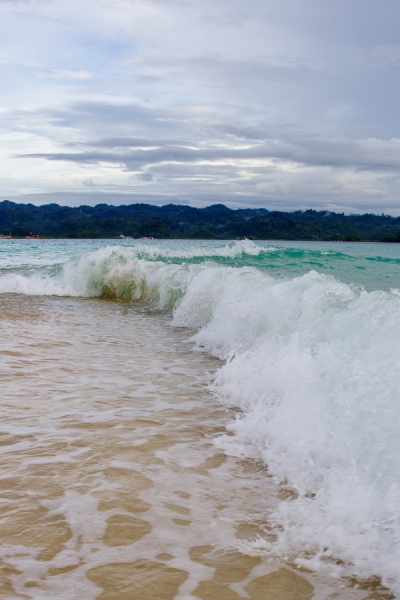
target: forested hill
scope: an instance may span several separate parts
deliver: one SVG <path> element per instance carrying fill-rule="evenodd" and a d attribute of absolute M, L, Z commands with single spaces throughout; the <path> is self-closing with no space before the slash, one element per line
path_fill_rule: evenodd
<path fill-rule="evenodd" d="M 172 204 L 161 206 L 138 204 L 115 206 L 100 204 L 96 206 L 65 207 L 54 204 L 35 206 L 31 204 L 19 204 L 4 200 L 0 205 L 0 233 L 22 238 L 31 233 L 52 238 L 113 238 L 121 235 L 135 237 L 213 239 L 234 239 L 238 238 L 300 240 L 400 241 L 400 219 L 386 215 L 377 216 L 373 214 L 353 215 L 311 210 L 291 212 L 269 211 L 265 209 L 244 209 L 232 210 L 221 204 L 200 208 Z"/>

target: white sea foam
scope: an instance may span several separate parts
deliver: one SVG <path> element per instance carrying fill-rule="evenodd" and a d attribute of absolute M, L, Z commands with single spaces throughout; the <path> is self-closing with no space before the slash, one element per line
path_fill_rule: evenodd
<path fill-rule="evenodd" d="M 235 435 L 221 437 L 217 442 L 229 452 L 258 457 L 265 461 L 271 474 L 294 490 L 296 496 L 281 503 L 273 517 L 280 530 L 277 543 L 270 549 L 312 568 L 361 577 L 377 576 L 400 596 L 400 404 L 398 396 L 400 387 L 400 298 L 397 292 L 366 292 L 315 272 L 287 280 L 276 280 L 252 267 L 235 268 L 218 265 L 212 262 L 172 264 L 139 256 L 136 248 L 106 247 L 67 263 L 57 276 L 10 274 L 0 277 L 0 292 L 86 296 L 105 296 L 150 303 L 160 309 L 173 309 L 173 325 L 198 329 L 193 338 L 197 348 L 226 360 L 226 364 L 217 372 L 213 388 L 223 402 L 240 407 L 241 415 L 231 427 Z"/>
<path fill-rule="evenodd" d="M 271 473 L 296 491 L 298 497 L 282 502 L 274 516 L 275 522 L 284 528 L 273 550 L 299 559 L 299 564 L 360 577 L 378 576 L 399 594 L 400 535 L 400 407 L 398 397 L 400 386 L 400 298 L 394 293 L 356 291 L 332 278 L 313 272 L 290 281 L 274 282 L 269 279 L 261 284 L 262 275 L 242 270 L 238 273 L 226 273 L 226 286 L 221 283 L 221 275 L 214 280 L 211 314 L 201 323 L 195 320 L 204 310 L 201 299 L 197 312 L 193 306 L 197 297 L 195 290 L 201 276 L 194 280 L 175 315 L 175 323 L 203 325 L 194 338 L 198 346 L 228 361 L 217 373 L 214 388 L 223 402 L 241 407 L 243 413 L 231 427 L 235 437 L 224 436 L 218 443 L 228 451 L 261 457 L 267 464 Z"/>
<path fill-rule="evenodd" d="M 155 245 L 136 245 L 135 250 L 141 257 L 150 259 L 165 258 L 178 258 L 182 259 L 201 258 L 213 258 L 217 257 L 226 258 L 234 258 L 242 255 L 255 256 L 266 253 L 272 252 L 278 249 L 273 246 L 260 246 L 249 240 L 245 239 L 240 241 L 230 242 L 221 246 L 219 242 L 212 246 L 208 241 L 206 244 L 200 242 L 189 248 L 184 241 L 181 248 L 176 248 L 164 247 L 159 244 Z"/>

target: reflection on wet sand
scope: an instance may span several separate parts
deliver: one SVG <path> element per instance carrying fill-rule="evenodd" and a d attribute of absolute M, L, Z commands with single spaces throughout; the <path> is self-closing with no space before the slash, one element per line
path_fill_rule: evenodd
<path fill-rule="evenodd" d="M 147 315 L 124 305 L 99 301 L 20 297 L 2 297 L 0 309 L 0 332 L 2 343 L 0 454 L 0 598 L 133 600 L 201 599 L 206 600 L 306 600 L 310 598 L 385 598 L 384 590 L 359 589 L 356 582 L 333 581 L 283 564 L 265 552 L 274 535 L 268 517 L 279 493 L 263 466 L 228 456 L 215 448 L 213 441 L 235 415 L 220 406 L 206 388 L 207 373 L 215 371 L 216 360 L 191 353 L 186 332 L 171 329 L 164 317 Z"/>

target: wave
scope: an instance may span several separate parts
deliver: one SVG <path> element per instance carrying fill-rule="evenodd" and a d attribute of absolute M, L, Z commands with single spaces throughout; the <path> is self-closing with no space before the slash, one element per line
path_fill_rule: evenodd
<path fill-rule="evenodd" d="M 184 244 L 178 249 L 147 244 L 137 245 L 133 247 L 119 245 L 102 247 L 91 252 L 86 252 L 62 265 L 53 265 L 51 273 L 48 267 L 37 266 L 19 269 L 14 267 L 0 271 L 0 293 L 18 293 L 30 295 L 48 295 L 80 297 L 105 297 L 141 301 L 156 301 L 160 309 L 171 308 L 176 300 L 185 290 L 190 276 L 197 273 L 197 265 L 217 260 L 256 257 L 274 251 L 275 248 L 260 247 L 247 240 L 221 246 L 197 245 L 191 248 Z"/>
<path fill-rule="evenodd" d="M 249 240 L 245 239 L 238 241 L 230 242 L 221 246 L 221 242 L 210 243 L 208 240 L 205 244 L 200 242 L 188 246 L 187 242 L 183 242 L 179 248 L 164 247 L 159 243 L 156 245 L 135 245 L 134 250 L 139 258 L 144 258 L 148 260 L 176 259 L 183 260 L 202 258 L 234 258 L 242 256 L 256 256 L 268 254 L 277 250 L 275 246 L 260 246 Z"/>
<path fill-rule="evenodd" d="M 277 528 L 278 541 L 264 546 L 264 551 L 278 552 L 304 566 L 328 571 L 332 574 L 368 578 L 375 576 L 400 596 L 400 412 L 399 392 L 400 386 L 400 292 L 368 291 L 315 271 L 285 279 L 277 279 L 252 266 L 236 267 L 219 264 L 209 257 L 232 253 L 236 255 L 274 251 L 243 242 L 226 248 L 204 248 L 203 262 L 185 262 L 182 252 L 138 247 L 106 247 L 84 254 L 52 272 L 8 273 L 0 277 L 0 292 L 109 298 L 145 303 L 156 309 L 172 311 L 172 325 L 194 329 L 193 340 L 196 348 L 224 360 L 225 364 L 216 374 L 212 388 L 223 403 L 239 407 L 241 412 L 230 427 L 232 435 L 219 437 L 217 444 L 228 452 L 263 459 L 274 478 L 292 489 L 292 496 L 281 502 L 270 518 Z M 177 265 L 168 260 L 179 256 L 183 259 Z M 198 247 L 190 258 L 199 257 Z"/>
<path fill-rule="evenodd" d="M 315 272 L 286 281 L 262 280 L 262 275 L 249 271 L 224 275 L 200 274 L 191 284 L 175 313 L 175 324 L 201 327 L 193 339 L 199 348 L 227 361 L 216 375 L 213 388 L 221 401 L 241 409 L 241 414 L 230 427 L 235 436 L 222 436 L 218 443 L 228 452 L 262 459 L 278 481 L 290 487 L 295 496 L 282 502 L 271 517 L 278 529 L 278 542 L 269 548 L 307 568 L 327 570 L 332 574 L 368 578 L 375 576 L 400 595 L 399 565 L 400 561 L 400 406 L 398 397 L 400 386 L 400 298 L 398 294 L 379 291 L 368 293 Z"/>

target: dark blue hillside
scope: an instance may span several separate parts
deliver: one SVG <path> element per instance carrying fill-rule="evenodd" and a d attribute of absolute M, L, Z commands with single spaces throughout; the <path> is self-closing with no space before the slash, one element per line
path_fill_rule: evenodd
<path fill-rule="evenodd" d="M 195 239 L 228 239 L 245 238 L 253 239 L 383 241 L 400 242 L 400 219 L 386 215 L 347 215 L 332 212 L 311 210 L 291 212 L 269 211 L 265 208 L 232 210 L 221 204 L 200 208 L 172 204 L 161 206 L 138 204 L 115 206 L 104 204 L 93 206 L 68 207 L 55 204 L 36 206 L 29 204 L 19 204 L 4 200 L 0 205 L 0 233 L 23 237 L 32 233 L 54 238 L 112 238 L 118 236 Z"/>

